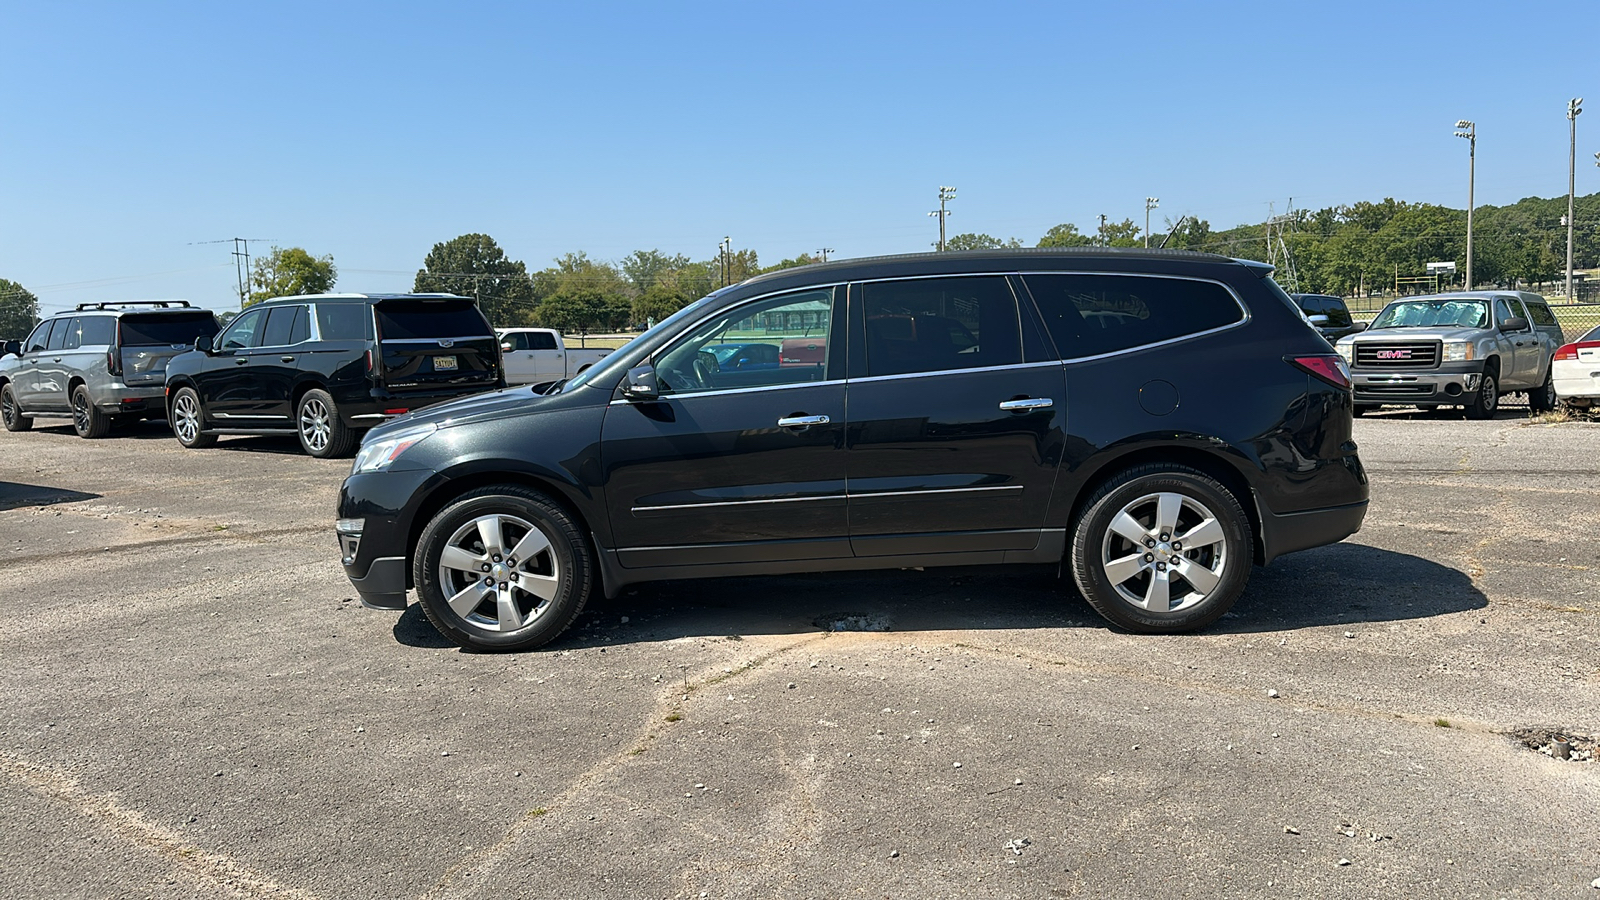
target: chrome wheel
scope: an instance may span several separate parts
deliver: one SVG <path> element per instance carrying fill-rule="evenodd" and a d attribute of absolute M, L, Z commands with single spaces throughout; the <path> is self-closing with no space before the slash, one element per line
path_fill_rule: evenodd
<path fill-rule="evenodd" d="M 173 405 L 173 429 L 180 441 L 186 444 L 193 444 L 200 435 L 202 427 L 198 402 L 192 393 L 186 391 L 179 394 Z"/>
<path fill-rule="evenodd" d="M 1485 373 L 1480 390 L 1480 406 L 1484 411 L 1486 416 L 1494 413 L 1498 405 L 1498 383 L 1491 374 Z"/>
<path fill-rule="evenodd" d="M 1195 498 L 1180 493 L 1164 492 L 1143 495 L 1123 506 L 1113 517 L 1102 543 L 1100 564 L 1107 579 L 1121 599 L 1149 613 L 1170 613 L 1188 609 L 1206 600 L 1222 580 L 1229 564 L 1226 534 L 1213 512 Z"/>
<path fill-rule="evenodd" d="M 560 591 L 561 570 L 549 538 L 542 530 L 523 518 L 501 514 L 488 514 L 472 519 L 453 532 L 440 554 L 435 571 L 448 607 L 469 624 L 486 631 L 509 632 L 524 628 L 545 614 Z"/>
<path fill-rule="evenodd" d="M 310 397 L 303 402 L 300 411 L 300 421 L 299 426 L 302 438 L 307 448 L 315 455 L 327 450 L 331 435 L 331 413 L 327 405 L 318 397 Z"/>

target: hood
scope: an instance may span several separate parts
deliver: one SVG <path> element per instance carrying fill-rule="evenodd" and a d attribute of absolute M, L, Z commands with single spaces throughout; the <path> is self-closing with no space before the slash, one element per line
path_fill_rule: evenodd
<path fill-rule="evenodd" d="M 364 442 L 382 438 L 387 433 L 417 424 L 433 423 L 441 428 L 535 411 L 551 399 L 534 393 L 530 386 L 519 386 L 461 397 L 429 406 L 381 424 L 368 432 Z"/>
<path fill-rule="evenodd" d="M 1357 343 L 1376 342 L 1411 341 L 1471 341 L 1483 335 L 1488 329 L 1449 326 L 1439 327 L 1407 327 L 1399 328 L 1369 329 L 1343 339 Z"/>

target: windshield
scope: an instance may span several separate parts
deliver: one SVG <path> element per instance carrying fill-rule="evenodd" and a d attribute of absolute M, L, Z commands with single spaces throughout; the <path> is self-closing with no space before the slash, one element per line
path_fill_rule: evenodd
<path fill-rule="evenodd" d="M 609 354 L 600 361 L 567 381 L 561 387 L 559 392 L 565 392 L 587 384 L 597 378 L 605 379 L 624 366 L 624 359 L 631 355 L 626 351 L 634 344 L 659 343 L 663 336 L 673 333 L 681 322 L 694 316 L 723 291 L 716 291 L 684 307 L 641 334 L 635 337 L 616 351 Z"/>
<path fill-rule="evenodd" d="M 1488 328 L 1488 302 L 1480 299 L 1455 299 L 1448 300 L 1407 301 L 1390 304 L 1372 323 L 1371 328 L 1449 327 Z"/>

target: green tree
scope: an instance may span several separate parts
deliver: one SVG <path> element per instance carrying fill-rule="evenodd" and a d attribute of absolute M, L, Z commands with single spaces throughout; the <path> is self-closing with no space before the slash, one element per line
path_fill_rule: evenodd
<path fill-rule="evenodd" d="M 761 272 L 768 272 L 814 264 L 822 262 L 821 257 L 812 255 L 806 252 L 802 252 L 793 258 L 786 258 L 774 265 L 766 267 Z"/>
<path fill-rule="evenodd" d="M 1101 230 L 1101 239 L 1105 245 L 1112 247 L 1134 247 L 1142 245 L 1141 230 L 1130 217 L 1119 223 L 1107 223 Z"/>
<path fill-rule="evenodd" d="M 0 277 L 0 340 L 23 340 L 39 322 L 38 298 L 20 284 Z"/>
<path fill-rule="evenodd" d="M 1064 223 L 1050 228 L 1036 246 L 1043 248 L 1089 246 L 1095 242 L 1092 238 L 1079 232 L 1078 227 L 1072 223 Z"/>
<path fill-rule="evenodd" d="M 331 255 L 315 257 L 300 247 L 283 248 L 273 247 L 267 255 L 255 259 L 252 264 L 251 283 L 254 289 L 244 303 L 245 307 L 275 297 L 325 293 L 331 290 L 337 279 L 337 270 Z"/>
<path fill-rule="evenodd" d="M 946 242 L 946 251 L 970 250 L 1013 249 L 1022 248 L 1022 242 L 1016 238 L 1003 241 L 988 234 L 970 233 L 962 233 L 949 238 Z"/>
<path fill-rule="evenodd" d="M 1169 218 L 1166 224 L 1171 237 L 1167 240 L 1166 247 L 1172 249 L 1204 250 L 1213 237 L 1209 221 L 1186 215 L 1175 227 Z M 1152 240 L 1152 246 L 1158 245 L 1159 241 Z"/>
<path fill-rule="evenodd" d="M 475 298 L 489 321 L 498 327 L 529 322 L 534 304 L 534 286 L 522 261 L 509 259 L 491 236 L 474 233 L 459 236 L 447 242 L 435 244 L 415 277 L 413 289 L 417 292 L 445 292 Z"/>
<path fill-rule="evenodd" d="M 636 250 L 623 259 L 620 265 L 621 271 L 637 291 L 644 292 L 659 279 L 691 263 L 687 256 L 680 255 L 669 256 L 657 250 Z"/>

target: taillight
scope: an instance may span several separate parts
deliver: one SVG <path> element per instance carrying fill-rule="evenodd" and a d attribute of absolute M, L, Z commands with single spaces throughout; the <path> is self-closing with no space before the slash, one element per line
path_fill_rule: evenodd
<path fill-rule="evenodd" d="M 364 361 L 366 373 L 370 375 L 373 371 L 373 358 L 372 351 L 369 349 L 364 352 Z"/>
<path fill-rule="evenodd" d="M 116 346 L 112 346 L 107 350 L 106 364 L 109 375 L 120 376 L 122 373 L 122 369 L 119 350 Z"/>
<path fill-rule="evenodd" d="M 1287 357 L 1286 361 L 1316 377 L 1343 390 L 1350 390 L 1352 385 L 1348 367 L 1344 359 L 1336 354 Z"/>
<path fill-rule="evenodd" d="M 1583 350 L 1600 350 L 1600 342 L 1594 341 L 1585 341 L 1566 344 L 1557 349 L 1553 357 L 1554 360 L 1574 360 L 1578 359 L 1579 352 Z"/>

